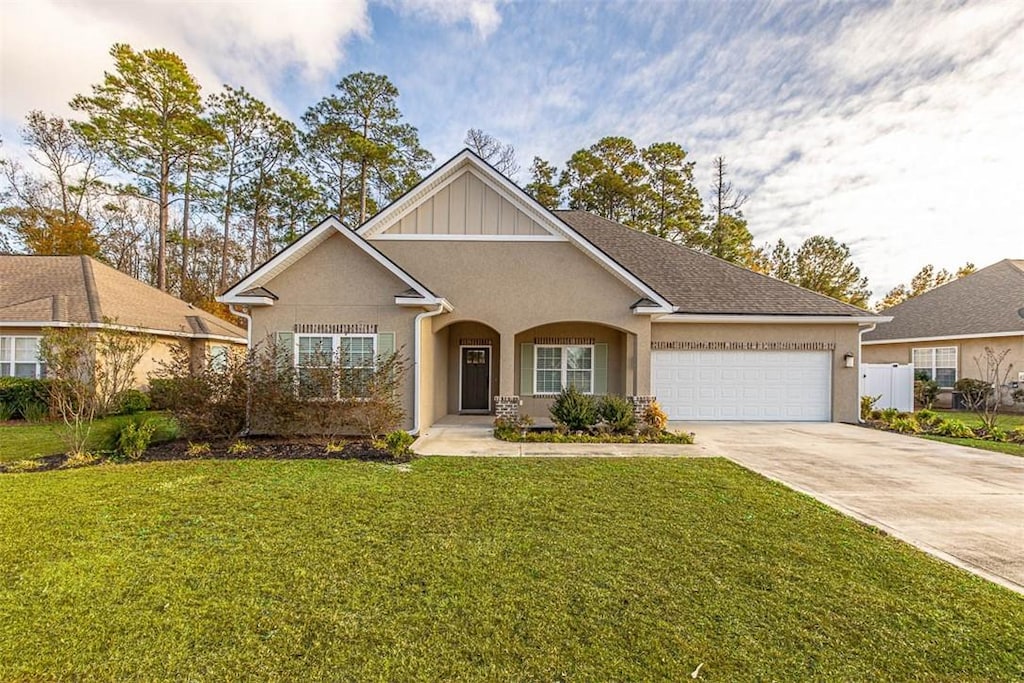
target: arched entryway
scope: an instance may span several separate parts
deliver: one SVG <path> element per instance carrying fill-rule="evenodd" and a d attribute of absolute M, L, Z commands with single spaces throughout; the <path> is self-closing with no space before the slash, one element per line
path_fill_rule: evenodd
<path fill-rule="evenodd" d="M 493 412 L 493 398 L 498 390 L 500 378 L 500 335 L 498 331 L 483 322 L 464 320 L 452 323 L 436 332 L 447 338 L 444 344 L 446 351 L 446 402 L 448 414 L 489 414 Z"/>

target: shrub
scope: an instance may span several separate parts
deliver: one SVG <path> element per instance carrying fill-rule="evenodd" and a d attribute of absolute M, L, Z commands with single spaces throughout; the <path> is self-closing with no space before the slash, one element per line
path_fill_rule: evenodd
<path fill-rule="evenodd" d="M 668 423 L 668 416 L 662 409 L 660 405 L 657 401 L 652 401 L 646 408 L 643 415 L 644 424 L 652 430 L 659 433 L 665 431 Z"/>
<path fill-rule="evenodd" d="M 325 448 L 325 452 L 330 454 L 334 454 L 343 452 L 345 447 L 345 442 L 339 442 L 331 441 L 326 444 Z"/>
<path fill-rule="evenodd" d="M 897 417 L 888 423 L 888 428 L 892 431 L 903 434 L 916 434 L 921 432 L 920 426 L 912 416 L 906 417 Z"/>
<path fill-rule="evenodd" d="M 549 411 L 554 422 L 570 431 L 583 431 L 588 430 L 598 422 L 597 404 L 592 396 L 582 393 L 574 386 L 569 386 L 561 391 L 555 399 Z"/>
<path fill-rule="evenodd" d="M 0 422 L 8 421 L 13 419 L 17 413 L 17 409 L 15 405 L 0 401 Z"/>
<path fill-rule="evenodd" d="M 61 466 L 63 468 L 74 468 L 81 467 L 93 464 L 100 460 L 99 456 L 86 451 L 75 451 L 68 454 Z"/>
<path fill-rule="evenodd" d="M 11 412 L 10 418 L 25 418 L 24 410 L 30 406 L 41 405 L 49 409 L 52 383 L 49 379 L 40 379 L 9 377 L 0 377 L 0 404 L 6 406 Z"/>
<path fill-rule="evenodd" d="M 178 394 L 177 381 L 171 378 L 150 378 L 149 383 L 149 389 L 150 407 L 155 410 L 168 410 L 172 408 Z"/>
<path fill-rule="evenodd" d="M 598 402 L 598 414 L 600 418 L 610 429 L 613 433 L 620 434 L 632 433 L 636 427 L 636 417 L 631 403 L 624 397 L 613 395 L 606 395 Z"/>
<path fill-rule="evenodd" d="M 411 446 L 415 439 L 414 437 L 404 430 L 394 430 L 385 436 L 384 441 L 386 448 L 391 455 L 397 459 L 402 460 L 407 460 L 412 456 Z"/>
<path fill-rule="evenodd" d="M 525 434 L 534 423 L 533 418 L 526 414 L 522 414 L 512 418 L 495 418 L 493 425 L 495 438 L 507 441 L 517 441 Z"/>
<path fill-rule="evenodd" d="M 915 418 L 920 425 L 924 427 L 933 427 L 942 421 L 943 417 L 939 414 L 929 409 L 924 409 L 919 411 L 915 414 Z"/>
<path fill-rule="evenodd" d="M 865 421 L 869 419 L 874 411 L 874 407 L 881 398 L 881 395 L 876 396 L 864 395 L 860 397 L 860 418 Z"/>
<path fill-rule="evenodd" d="M 253 450 L 253 446 L 245 441 L 237 440 L 228 447 L 228 453 L 234 455 L 243 455 L 249 453 Z"/>
<path fill-rule="evenodd" d="M 121 415 L 128 415 L 143 412 L 149 409 L 151 404 L 150 397 L 144 392 L 134 389 L 129 389 L 122 392 L 115 397 L 113 401 L 113 408 L 114 414 Z"/>
<path fill-rule="evenodd" d="M 938 435 L 949 437 L 962 438 L 970 438 L 974 436 L 973 430 L 966 424 L 962 421 L 954 419 L 941 420 L 934 428 L 932 432 Z"/>
<path fill-rule="evenodd" d="M 929 410 L 934 404 L 939 392 L 939 384 L 933 380 L 925 379 L 923 380 L 919 379 L 914 381 L 914 396 L 915 404 Z"/>
<path fill-rule="evenodd" d="M 996 426 L 987 427 L 983 426 L 974 429 L 974 435 L 978 438 L 991 441 L 1000 442 L 1005 442 L 1009 440 L 1009 433 L 1003 428 Z"/>
<path fill-rule="evenodd" d="M 961 378 L 955 382 L 954 389 L 962 394 L 963 401 L 969 409 L 976 410 L 984 406 L 991 391 L 991 385 L 984 381 L 972 378 Z"/>
<path fill-rule="evenodd" d="M 133 460 L 138 460 L 145 452 L 149 446 L 156 428 L 152 421 L 146 420 L 140 423 L 130 419 L 121 427 L 117 440 L 117 455 Z"/>
<path fill-rule="evenodd" d="M 1007 440 L 1010 442 L 1020 444 L 1024 444 L 1024 426 L 1018 426 L 1008 432 L 1007 436 Z"/>
<path fill-rule="evenodd" d="M 887 425 L 891 424 L 893 420 L 899 417 L 900 413 L 901 412 L 894 408 L 886 408 L 881 411 L 880 416 L 880 420 Z"/>
<path fill-rule="evenodd" d="M 196 442 L 196 443 L 189 441 L 186 451 L 186 455 L 190 457 L 197 457 L 209 454 L 211 450 L 210 444 L 205 442 Z"/>
<path fill-rule="evenodd" d="M 28 421 L 34 423 L 42 422 L 48 419 L 50 412 L 47 405 L 43 403 L 32 401 L 21 407 L 21 412 L 24 418 Z"/>
<path fill-rule="evenodd" d="M 7 463 L 4 471 L 11 473 L 21 473 L 34 471 L 43 467 L 43 463 L 37 460 L 25 459 Z"/>

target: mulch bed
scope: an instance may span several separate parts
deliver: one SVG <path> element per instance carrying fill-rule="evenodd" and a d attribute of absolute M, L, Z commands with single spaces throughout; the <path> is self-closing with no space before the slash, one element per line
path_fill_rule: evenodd
<path fill-rule="evenodd" d="M 406 462 L 394 457 L 389 451 L 375 448 L 370 441 L 359 439 L 345 440 L 342 450 L 331 452 L 326 451 L 325 439 L 290 439 L 254 437 L 240 440 L 227 440 L 209 441 L 209 451 L 198 455 L 189 455 L 189 441 L 181 439 L 153 445 L 139 459 L 125 462 L 150 462 L 206 459 L 225 460 L 264 459 L 287 460 L 298 459 L 357 460 L 390 463 Z M 60 454 L 31 459 L 40 466 L 30 469 L 21 469 L 14 462 L 0 463 L 0 473 L 11 471 L 22 472 L 26 471 L 37 472 L 111 462 L 108 457 L 100 457 L 94 462 L 68 465 L 68 455 Z M 244 452 L 230 451 L 231 446 L 240 442 L 250 447 Z"/>

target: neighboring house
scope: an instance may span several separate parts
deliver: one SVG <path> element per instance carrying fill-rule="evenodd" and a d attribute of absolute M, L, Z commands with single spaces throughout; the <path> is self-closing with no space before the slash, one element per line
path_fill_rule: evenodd
<path fill-rule="evenodd" d="M 990 347 L 997 352 L 1010 349 L 1002 365 L 1014 364 L 1009 381 L 1024 381 L 1024 260 L 1006 259 L 907 300 L 882 312 L 893 321 L 863 335 L 863 360 L 868 363 L 913 363 L 916 371 L 924 372 L 946 391 L 961 377 L 982 379 L 976 358 L 984 364 L 984 348 Z"/>
<path fill-rule="evenodd" d="M 330 217 L 229 289 L 218 300 L 249 311 L 253 342 L 272 336 L 289 346 L 300 369 L 315 362 L 317 351 L 344 351 L 348 363 L 370 363 L 376 355 L 402 348 L 413 366 L 404 390 L 409 429 L 426 428 L 447 414 L 488 413 L 504 416 L 517 411 L 544 418 L 553 396 L 569 383 L 589 394 L 621 393 L 641 407 L 655 397 L 673 420 L 858 420 L 858 351 L 860 330 L 885 318 L 580 211 L 549 211 L 467 149 L 354 231 Z"/>
<path fill-rule="evenodd" d="M 75 326 L 98 330 L 113 321 L 117 327 L 153 335 L 154 343 L 135 369 L 138 386 L 146 386 L 148 374 L 169 358 L 172 345 L 187 344 L 195 362 L 215 362 L 233 347 L 241 348 L 246 342 L 246 331 L 87 256 L 33 256 L 0 254 L 0 376 L 43 377 L 46 369 L 39 356 L 39 346 L 44 329 Z"/>

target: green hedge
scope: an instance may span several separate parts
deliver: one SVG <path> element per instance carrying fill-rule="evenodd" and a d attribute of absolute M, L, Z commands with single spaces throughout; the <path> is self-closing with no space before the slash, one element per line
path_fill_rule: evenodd
<path fill-rule="evenodd" d="M 27 412 L 31 412 L 34 406 L 36 410 L 45 409 L 49 406 L 51 381 L 46 379 L 38 379 L 7 377 L 0 377 L 0 403 L 9 409 L 12 417 L 25 419 Z"/>

